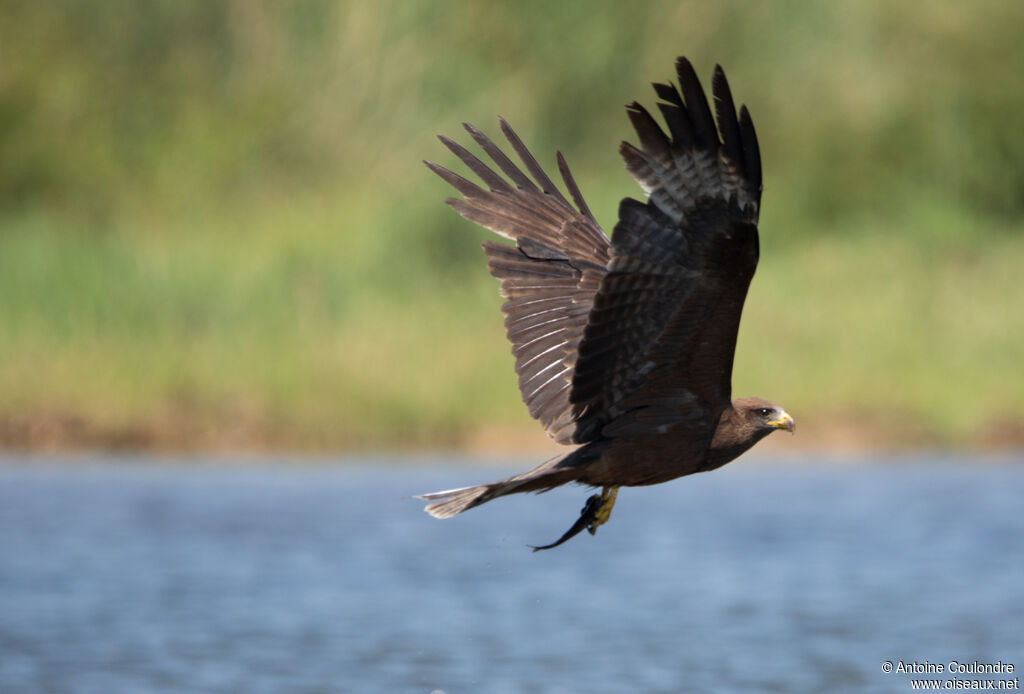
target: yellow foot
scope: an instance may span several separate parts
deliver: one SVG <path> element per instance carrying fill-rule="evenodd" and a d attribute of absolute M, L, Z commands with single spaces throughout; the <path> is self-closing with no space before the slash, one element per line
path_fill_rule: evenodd
<path fill-rule="evenodd" d="M 608 521 L 617 496 L 618 486 L 603 488 L 601 495 L 594 494 L 588 498 L 579 518 L 569 530 L 557 541 L 548 545 L 532 547 L 534 551 L 549 549 L 560 545 L 580 532 L 585 528 L 593 535 L 598 527 Z"/>
<path fill-rule="evenodd" d="M 587 527 L 588 532 L 592 535 L 596 534 L 596 529 L 608 521 L 615 503 L 618 491 L 618 486 L 614 486 L 603 488 L 600 498 L 600 505 L 593 513 L 593 517 Z"/>

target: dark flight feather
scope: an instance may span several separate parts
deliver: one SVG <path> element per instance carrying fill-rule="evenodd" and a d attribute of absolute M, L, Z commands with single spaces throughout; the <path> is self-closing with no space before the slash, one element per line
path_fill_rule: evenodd
<path fill-rule="evenodd" d="M 739 124 L 744 155 L 743 177 L 752 191 L 756 191 L 756 198 L 759 203 L 762 184 L 762 172 L 759 146 L 754 126 L 747 107 L 743 105 L 740 110 L 740 117 Z"/>
<path fill-rule="evenodd" d="M 698 146 L 702 149 L 710 150 L 718 148 L 718 135 L 709 105 L 702 86 L 691 63 L 688 59 L 682 57 L 677 60 L 676 66 L 682 92 L 694 129 Z"/>
<path fill-rule="evenodd" d="M 743 152 L 736 111 L 728 82 L 720 65 L 716 65 L 713 77 L 713 93 L 718 124 L 722 140 L 722 150 L 726 157 L 734 163 L 743 164 Z"/>
<path fill-rule="evenodd" d="M 743 178 L 754 167 L 745 157 L 742 121 L 738 121 L 724 74 L 718 69 L 713 84 L 721 141 L 706 99 L 690 63 L 683 58 L 677 65 L 685 101 L 671 85 L 655 85 L 656 92 L 669 103 L 659 103 L 673 137 L 670 142 L 646 110 L 633 103 L 626 109 L 641 142 L 639 148 L 624 142 L 620 150 L 629 171 L 649 195 L 647 203 L 624 199 L 612 239 L 612 261 L 593 308 L 580 348 L 570 398 L 576 408 L 577 442 L 596 441 L 613 422 L 643 401 L 642 392 L 659 384 L 691 392 L 694 407 L 707 410 L 699 419 L 710 427 L 729 402 L 731 367 L 740 312 L 756 262 L 756 234 L 731 241 L 732 223 L 756 222 L 760 183 Z M 743 248 L 740 255 L 751 262 L 730 266 L 735 257 L 713 252 L 722 239 Z M 678 412 L 679 420 L 695 421 L 692 412 Z M 628 430 L 635 433 L 641 426 L 635 421 Z M 708 333 L 716 333 L 716 340 L 707 341 Z M 714 318 L 720 327 L 704 324 Z M 712 310 L 720 302 L 724 308 Z"/>
<path fill-rule="evenodd" d="M 501 120 L 501 130 L 530 175 L 523 172 L 483 133 L 468 123 L 464 127 L 492 161 L 514 183 L 514 187 L 472 153 L 444 138 L 442 142 L 490 188 L 486 190 L 433 163 L 426 165 L 465 196 L 461 199 L 452 199 L 447 202 L 464 217 L 516 242 L 515 246 L 487 242 L 483 244 L 491 274 L 501 281 L 506 330 L 515 360 L 520 390 L 531 415 L 543 423 L 551 437 L 562 443 L 572 443 L 575 425 L 569 400 L 572 371 L 577 358 L 577 349 L 598 287 L 609 259 L 609 239 L 595 222 L 563 157 L 559 156 L 559 170 L 576 208 L 569 203 L 508 124 Z"/>
<path fill-rule="evenodd" d="M 641 104 L 632 102 L 626 110 L 639 139 L 639 148 L 624 142 L 620 150 L 628 169 L 648 194 L 648 201 L 623 200 L 611 244 L 597 225 L 563 157 L 558 154 L 558 168 L 575 206 L 570 204 L 505 120 L 500 120 L 501 129 L 529 176 L 476 127 L 465 123 L 466 131 L 514 186 L 469 151 L 444 137 L 441 141 L 487 185 L 489 191 L 435 164 L 427 165 L 465 197 L 448 201 L 461 215 L 517 242 L 515 247 L 485 243 L 491 273 L 502 282 L 507 335 L 512 342 L 520 388 L 528 408 L 560 443 L 583 443 L 601 438 L 603 428 L 636 407 L 653 374 L 689 392 L 694 406 L 708 409 L 701 421 L 711 422 L 728 403 L 735 332 L 749 279 L 756 264 L 756 234 L 729 241 L 734 222 L 756 223 L 760 186 L 760 166 L 756 138 L 745 107 L 738 117 L 724 72 L 716 66 L 712 84 L 717 122 L 692 65 L 683 57 L 676 64 L 681 92 L 669 84 L 655 84 L 668 135 Z M 750 261 L 729 269 L 734 256 L 719 251 L 722 244 L 747 244 L 739 254 Z M 701 349 L 709 332 L 717 334 L 711 348 Z M 694 421 L 693 413 L 679 412 L 680 420 Z M 701 326 L 716 318 L 723 328 Z M 635 432 L 642 417 L 629 426 Z"/>

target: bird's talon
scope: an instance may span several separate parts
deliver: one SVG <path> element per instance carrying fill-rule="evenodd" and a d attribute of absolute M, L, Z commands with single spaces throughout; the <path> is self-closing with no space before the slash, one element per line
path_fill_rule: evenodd
<path fill-rule="evenodd" d="M 594 518 L 588 528 L 591 534 L 595 534 L 597 527 L 606 523 L 609 519 L 617 497 L 618 487 L 615 486 L 611 487 L 604 487 L 600 499 L 601 505 L 594 511 Z"/>
<path fill-rule="evenodd" d="M 585 528 L 591 535 L 595 535 L 597 528 L 608 521 L 616 499 L 618 487 L 604 487 L 602 493 L 590 496 L 581 510 L 580 516 L 571 528 L 560 538 L 555 542 L 548 545 L 532 547 L 533 551 L 548 549 L 558 546 L 575 536 Z"/>

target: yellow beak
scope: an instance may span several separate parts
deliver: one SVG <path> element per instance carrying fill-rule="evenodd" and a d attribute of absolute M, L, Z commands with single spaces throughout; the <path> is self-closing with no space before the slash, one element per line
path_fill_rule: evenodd
<path fill-rule="evenodd" d="M 780 417 L 776 419 L 768 421 L 766 425 L 779 429 L 783 429 L 792 433 L 795 429 L 795 422 L 791 415 L 784 411 L 783 410 Z"/>

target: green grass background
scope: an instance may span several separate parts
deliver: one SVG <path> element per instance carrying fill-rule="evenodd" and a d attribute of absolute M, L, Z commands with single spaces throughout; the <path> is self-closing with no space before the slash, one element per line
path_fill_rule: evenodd
<path fill-rule="evenodd" d="M 1023 3 L 1007 1 L 672 2 L 259 2 L 57 0 L 0 4 L 0 444 L 18 447 L 329 449 L 461 446 L 483 431 L 535 432 L 519 400 L 499 312 L 500 300 L 477 245 L 487 236 L 442 204 L 451 191 L 419 162 L 453 163 L 433 134 L 459 135 L 462 120 L 497 134 L 496 115 L 507 117 L 545 166 L 554 169 L 554 149 L 564 151 L 597 218 L 610 230 L 620 198 L 640 195 L 618 159 L 617 143 L 632 136 L 622 106 L 633 99 L 654 104 L 650 81 L 671 79 L 673 58 L 686 53 L 707 83 L 716 61 L 726 68 L 737 100 L 749 105 L 758 128 L 765 169 L 761 264 L 745 309 L 734 375 L 735 392 L 775 398 L 793 412 L 809 440 L 858 440 L 869 445 L 1020 445 L 1024 440 L 1024 172 Z"/>

